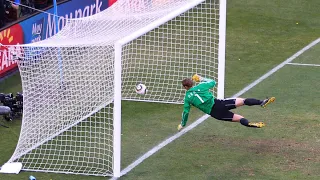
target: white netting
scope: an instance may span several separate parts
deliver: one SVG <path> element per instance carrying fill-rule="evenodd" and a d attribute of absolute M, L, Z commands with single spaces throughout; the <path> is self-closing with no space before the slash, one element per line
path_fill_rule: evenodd
<path fill-rule="evenodd" d="M 195 0 L 120 0 L 103 12 L 87 18 L 69 20 L 66 26 L 56 35 L 46 40 L 21 46 L 23 50 L 23 56 L 19 63 L 24 95 L 24 106 L 23 123 L 20 138 L 15 152 L 10 161 L 22 162 L 24 170 L 94 175 L 104 176 L 113 174 L 113 114 L 114 46 L 115 42 L 125 37 Z M 171 103 L 183 103 L 184 90 L 181 85 L 181 80 L 186 77 L 190 77 L 194 72 L 217 80 L 218 57 L 219 1 L 206 0 L 190 10 L 123 46 L 122 57 L 122 93 L 123 99 Z M 146 96 L 137 95 L 134 90 L 135 84 L 140 81 L 147 85 L 149 90 Z"/>

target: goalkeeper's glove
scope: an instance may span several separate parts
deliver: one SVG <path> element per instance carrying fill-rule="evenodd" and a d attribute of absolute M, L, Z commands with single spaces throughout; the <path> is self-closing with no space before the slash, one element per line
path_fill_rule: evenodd
<path fill-rule="evenodd" d="M 195 74 L 192 76 L 192 80 L 198 82 L 203 81 L 204 78 L 197 74 Z"/>
<path fill-rule="evenodd" d="M 184 128 L 183 127 L 180 123 L 177 128 L 179 132 L 180 131 Z"/>

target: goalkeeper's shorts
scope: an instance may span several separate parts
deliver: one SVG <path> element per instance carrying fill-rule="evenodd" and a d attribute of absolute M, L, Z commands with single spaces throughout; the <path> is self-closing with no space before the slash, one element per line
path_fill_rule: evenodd
<path fill-rule="evenodd" d="M 211 111 L 210 115 L 214 118 L 220 120 L 228 121 L 232 121 L 234 114 L 234 113 L 229 110 L 237 108 L 236 107 L 235 105 L 236 99 L 215 99 L 214 102 L 214 104 Z"/>

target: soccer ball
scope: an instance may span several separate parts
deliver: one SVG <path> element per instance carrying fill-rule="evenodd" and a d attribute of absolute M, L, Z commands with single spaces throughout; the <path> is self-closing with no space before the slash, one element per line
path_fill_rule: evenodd
<path fill-rule="evenodd" d="M 138 83 L 135 88 L 137 94 L 143 95 L 147 93 L 147 89 L 146 85 L 142 84 L 143 83 Z"/>

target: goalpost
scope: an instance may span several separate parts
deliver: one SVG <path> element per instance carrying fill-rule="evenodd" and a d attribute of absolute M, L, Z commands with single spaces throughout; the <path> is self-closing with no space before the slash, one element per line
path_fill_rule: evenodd
<path fill-rule="evenodd" d="M 218 85 L 214 92 L 218 98 L 224 98 L 225 49 L 226 27 L 226 0 L 118 0 L 112 6 L 98 14 L 89 17 L 69 20 L 66 26 L 56 35 L 48 39 L 31 44 L 20 45 L 21 50 L 18 63 L 21 76 L 24 96 L 24 106 L 23 119 L 19 141 L 15 151 L 8 163 L 21 162 L 23 170 L 33 171 L 121 177 L 121 100 L 140 101 L 182 104 L 185 92 L 181 86 L 181 80 L 196 73 L 213 78 L 217 81 Z M 143 82 L 148 88 L 148 93 L 143 96 L 136 94 L 134 89 L 137 82 Z"/>

